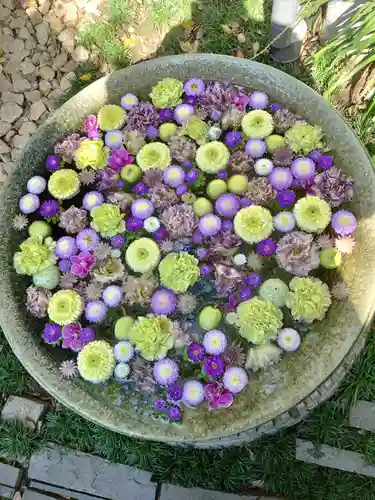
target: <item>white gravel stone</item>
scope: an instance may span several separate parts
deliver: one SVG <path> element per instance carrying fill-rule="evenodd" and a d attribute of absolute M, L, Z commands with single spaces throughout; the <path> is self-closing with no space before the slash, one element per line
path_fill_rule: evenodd
<path fill-rule="evenodd" d="M 5 142 L 9 144 L 12 140 L 13 138 L 17 133 L 16 131 L 12 129 L 6 134 L 4 138 Z M 13 126 L 15 125 L 14 123 Z"/>
<path fill-rule="evenodd" d="M 41 80 L 39 83 L 39 88 L 41 92 L 43 95 L 47 95 L 51 90 L 52 87 L 50 82 L 46 80 Z"/>
<path fill-rule="evenodd" d="M 27 121 L 22 124 L 19 130 L 19 134 L 22 135 L 31 135 L 36 132 L 37 128 L 37 126 L 34 122 L 30 121 Z"/>
<path fill-rule="evenodd" d="M 31 91 L 26 93 L 25 96 L 27 100 L 27 101 L 33 103 L 39 101 L 41 98 L 41 94 L 39 90 L 33 90 Z"/>
<path fill-rule="evenodd" d="M 44 16 L 48 13 L 51 7 L 51 2 L 48 0 L 40 0 L 39 3 L 39 9 L 40 13 Z"/>
<path fill-rule="evenodd" d="M 11 129 L 12 125 L 9 123 L 4 121 L 0 121 L 0 137 L 2 137 L 8 133 Z"/>
<path fill-rule="evenodd" d="M 21 72 L 26 76 L 34 73 L 36 69 L 34 64 L 29 60 L 24 60 L 20 65 Z"/>
<path fill-rule="evenodd" d="M 68 59 L 68 55 L 67 54 L 63 49 L 54 59 L 52 66 L 53 69 L 56 70 L 62 68 L 66 63 Z"/>
<path fill-rule="evenodd" d="M 77 46 L 74 50 L 72 54 L 72 57 L 74 61 L 79 62 L 84 62 L 88 60 L 89 58 L 89 52 L 82 46 Z"/>
<path fill-rule="evenodd" d="M 71 2 L 65 5 L 65 14 L 63 20 L 65 25 L 69 27 L 74 25 L 76 24 L 78 12 L 76 7 L 73 2 Z"/>
<path fill-rule="evenodd" d="M 11 89 L 12 85 L 10 81 L 6 77 L 4 74 L 0 73 L 0 91 L 3 92 L 3 91 Z"/>
<path fill-rule="evenodd" d="M 62 45 L 67 51 L 67 52 L 72 53 L 74 49 L 74 39 L 76 34 L 76 30 L 73 28 L 68 28 L 64 30 L 58 35 L 58 40 L 60 41 Z"/>
<path fill-rule="evenodd" d="M 7 19 L 11 13 L 11 11 L 7 8 L 0 5 L 0 21 L 2 22 L 6 20 L 4 19 Z"/>
<path fill-rule="evenodd" d="M 14 92 L 26 92 L 30 90 L 31 86 L 30 82 L 26 79 L 17 77 L 16 79 L 13 74 L 12 76 L 13 88 Z"/>
<path fill-rule="evenodd" d="M 12 146 L 16 148 L 21 149 L 25 147 L 29 140 L 30 135 L 17 135 L 13 138 L 12 142 Z"/>
<path fill-rule="evenodd" d="M 5 142 L 0 139 L 0 154 L 5 154 L 9 152 L 10 152 L 10 148 L 9 147 Z"/>
<path fill-rule="evenodd" d="M 24 100 L 24 96 L 21 94 L 17 94 L 7 91 L 6 91 L 2 93 L 1 98 L 1 99 L 3 103 L 10 102 L 14 102 L 21 106 L 22 106 Z"/>
<path fill-rule="evenodd" d="M 74 61 L 73 60 L 69 60 L 61 69 L 62 72 L 67 73 L 74 72 L 77 67 L 77 63 Z"/>
<path fill-rule="evenodd" d="M 39 24 L 38 23 L 35 27 L 36 31 L 36 37 L 38 42 L 42 45 L 46 45 L 49 37 L 50 29 L 49 25 L 47 23 L 43 22 Z"/>
<path fill-rule="evenodd" d="M 23 40 L 19 39 L 15 39 L 11 42 L 6 44 L 4 44 L 4 52 L 17 53 L 21 52 L 24 48 L 25 45 Z"/>
<path fill-rule="evenodd" d="M 62 22 L 59 18 L 54 15 L 49 15 L 44 18 L 44 20 L 50 25 L 52 32 L 56 33 L 60 33 L 63 29 L 63 27 L 64 27 Z"/>
<path fill-rule="evenodd" d="M 11 19 L 13 20 L 9 23 L 9 27 L 14 30 L 16 29 L 20 29 L 25 27 L 26 21 L 23 17 L 18 17 L 18 18 Z"/>
<path fill-rule="evenodd" d="M 43 17 L 39 11 L 34 7 L 30 7 L 26 9 L 26 13 L 28 16 L 31 22 L 34 26 L 42 22 L 43 18 Z"/>
<path fill-rule="evenodd" d="M 23 113 L 23 109 L 17 104 L 13 102 L 10 102 L 3 104 L 0 109 L 0 120 L 3 121 L 10 123 L 14 123 L 22 114 Z"/>
<path fill-rule="evenodd" d="M 55 74 L 55 72 L 51 67 L 47 66 L 42 66 L 39 70 L 39 75 L 45 80 L 51 80 L 54 78 Z"/>
<path fill-rule="evenodd" d="M 74 78 L 75 78 L 75 74 L 72 72 L 73 73 L 68 73 L 62 77 L 61 81 L 60 82 L 60 89 L 64 91 L 69 89 L 71 87 L 71 83 Z"/>
<path fill-rule="evenodd" d="M 18 34 L 18 38 L 22 39 L 26 41 L 29 39 L 30 39 L 31 35 L 26 26 L 23 26 L 20 30 Z M 25 45 L 26 47 L 26 44 Z"/>
<path fill-rule="evenodd" d="M 41 117 L 46 110 L 46 107 L 42 101 L 41 100 L 36 102 L 31 105 L 29 114 L 31 119 L 31 120 L 36 121 Z"/>
<path fill-rule="evenodd" d="M 15 8 L 15 4 L 14 0 L 1 0 L 2 5 L 7 8 L 11 10 L 14 10 Z"/>

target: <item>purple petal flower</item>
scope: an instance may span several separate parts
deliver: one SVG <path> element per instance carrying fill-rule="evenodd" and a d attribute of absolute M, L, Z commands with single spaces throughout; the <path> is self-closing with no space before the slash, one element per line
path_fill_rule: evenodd
<path fill-rule="evenodd" d="M 181 184 L 176 188 L 176 192 L 177 196 L 183 196 L 188 190 L 188 186 L 185 184 Z"/>
<path fill-rule="evenodd" d="M 132 190 L 135 194 L 140 195 L 144 194 L 148 192 L 148 188 L 146 184 L 144 182 L 140 182 L 136 184 L 135 185 Z"/>
<path fill-rule="evenodd" d="M 282 191 L 278 191 L 277 195 L 276 196 L 276 200 L 280 207 L 286 207 L 290 206 L 294 204 L 296 200 L 296 196 L 294 191 L 290 190 L 284 190 Z"/>
<path fill-rule="evenodd" d="M 50 199 L 50 200 L 43 201 L 40 206 L 39 211 L 40 215 L 44 218 L 52 218 L 56 216 L 59 212 L 60 211 L 60 207 L 59 203 L 55 200 L 54 199 Z"/>
<path fill-rule="evenodd" d="M 83 199 L 82 205 L 86 210 L 90 211 L 94 208 L 103 204 L 104 202 L 104 198 L 103 194 L 97 191 L 93 191 L 86 193 Z"/>
<path fill-rule="evenodd" d="M 277 103 L 272 103 L 274 104 L 271 104 L 270 108 L 271 112 L 275 112 L 281 109 L 281 105 Z"/>
<path fill-rule="evenodd" d="M 186 96 L 184 100 L 185 103 L 191 105 L 191 106 L 195 106 L 197 103 L 198 98 L 195 96 Z"/>
<path fill-rule="evenodd" d="M 94 229 L 89 228 L 83 230 L 79 232 L 76 238 L 76 244 L 79 250 L 84 251 L 90 251 L 97 247 L 100 241 L 99 235 Z"/>
<path fill-rule="evenodd" d="M 120 103 L 121 107 L 126 110 L 128 111 L 138 104 L 138 99 L 136 95 L 131 93 L 127 93 L 121 98 Z"/>
<path fill-rule="evenodd" d="M 264 240 L 263 240 L 257 244 L 257 253 L 258 253 L 262 256 L 268 257 L 274 253 L 276 249 L 276 243 L 271 239 L 266 239 Z"/>
<path fill-rule="evenodd" d="M 199 223 L 199 229 L 201 233 L 205 236 L 213 236 L 219 233 L 221 229 L 221 219 L 217 216 L 213 214 L 206 214 L 200 218 Z"/>
<path fill-rule="evenodd" d="M 291 169 L 293 175 L 298 179 L 304 181 L 309 179 L 314 176 L 315 172 L 315 163 L 310 158 L 306 158 L 302 157 L 303 158 L 298 158 L 292 162 Z"/>
<path fill-rule="evenodd" d="M 246 370 L 240 367 L 230 367 L 226 369 L 223 378 L 223 386 L 233 394 L 237 394 L 245 388 L 248 383 L 248 376 Z"/>
<path fill-rule="evenodd" d="M 225 144 L 230 148 L 234 148 L 238 146 L 241 143 L 242 139 L 242 135 L 237 131 L 231 131 L 226 134 L 224 140 Z"/>
<path fill-rule="evenodd" d="M 168 108 L 164 108 L 159 111 L 159 115 L 160 119 L 164 121 L 168 121 L 172 120 L 173 116 L 173 112 Z"/>
<path fill-rule="evenodd" d="M 94 266 L 96 262 L 96 258 L 87 251 L 83 251 L 76 255 L 71 257 L 72 266 L 71 268 L 71 272 L 74 276 L 78 276 L 80 278 L 85 278 L 90 273 Z"/>
<path fill-rule="evenodd" d="M 173 188 L 176 188 L 185 182 L 185 173 L 183 169 L 177 165 L 173 165 L 169 167 L 163 172 L 163 179 L 164 183 Z"/>
<path fill-rule="evenodd" d="M 203 360 L 206 353 L 204 346 L 201 344 L 195 343 L 193 343 L 189 345 L 187 353 L 189 360 L 195 363 L 200 362 Z"/>
<path fill-rule="evenodd" d="M 213 269 L 212 265 L 207 264 L 203 264 L 205 265 L 200 266 L 200 274 L 201 276 L 205 276 L 209 274 L 213 271 Z"/>
<path fill-rule="evenodd" d="M 185 181 L 190 184 L 191 184 L 195 183 L 199 176 L 199 173 L 198 169 L 194 168 L 195 169 L 190 170 L 186 175 Z"/>
<path fill-rule="evenodd" d="M 121 147 L 111 152 L 113 153 L 109 156 L 108 164 L 110 168 L 117 172 L 120 172 L 122 168 L 126 165 L 130 164 L 134 161 L 134 157 L 130 155 L 126 149 L 122 147 Z"/>
<path fill-rule="evenodd" d="M 250 155 L 253 158 L 259 158 L 263 156 L 266 150 L 266 146 L 265 142 L 260 139 L 256 138 L 247 141 L 245 145 L 245 149 L 246 153 Z"/>
<path fill-rule="evenodd" d="M 333 167 L 333 157 L 328 155 L 320 155 L 317 160 L 317 168 L 324 171 L 328 170 Z"/>
<path fill-rule="evenodd" d="M 177 421 L 181 420 L 182 416 L 182 414 L 181 410 L 179 406 L 173 405 L 175 406 L 170 406 L 167 411 L 167 415 L 169 419 L 173 421 Z"/>
<path fill-rule="evenodd" d="M 71 268 L 71 263 L 69 259 L 63 259 L 59 261 L 58 266 L 60 270 L 60 271 L 64 273 L 69 271 Z"/>
<path fill-rule="evenodd" d="M 252 288 L 249 286 L 244 286 L 240 285 L 238 289 L 238 295 L 241 301 L 245 301 L 250 299 L 252 297 L 253 293 Z"/>
<path fill-rule="evenodd" d="M 174 111 L 173 115 L 176 122 L 176 123 L 181 124 L 179 125 L 186 123 L 189 118 L 193 113 L 194 115 L 194 107 L 188 104 L 184 103 L 179 105 L 174 109 Z"/>
<path fill-rule="evenodd" d="M 191 96 L 197 96 L 203 93 L 205 89 L 205 85 L 203 81 L 200 79 L 196 78 L 192 78 L 187 81 L 184 86 L 184 91 L 186 95 Z"/>
<path fill-rule="evenodd" d="M 260 92 L 256 91 L 258 92 L 253 92 L 249 97 L 249 106 L 253 109 L 263 109 L 267 108 L 269 101 L 267 94 Z"/>
<path fill-rule="evenodd" d="M 233 218 L 240 208 L 240 202 L 237 196 L 230 193 L 224 193 L 218 197 L 215 203 L 215 207 L 216 211 L 220 216 L 228 218 Z"/>
<path fill-rule="evenodd" d="M 120 249 L 124 246 L 125 240 L 124 236 L 120 235 L 115 235 L 117 236 L 113 236 L 110 241 L 112 247 L 116 249 Z"/>
<path fill-rule="evenodd" d="M 107 311 L 107 307 L 104 302 L 99 300 L 94 300 L 96 301 L 91 301 L 86 305 L 85 312 L 85 316 L 87 320 L 91 323 L 96 323 L 100 322 L 105 318 Z"/>
<path fill-rule="evenodd" d="M 183 393 L 183 389 L 180 385 L 173 383 L 175 384 L 172 384 L 168 387 L 167 396 L 169 400 L 173 402 L 177 402 L 181 400 L 182 398 Z"/>
<path fill-rule="evenodd" d="M 222 180 L 227 178 L 228 176 L 228 172 L 225 170 L 221 170 L 219 171 L 218 171 L 216 175 L 218 177 L 216 178 L 222 179 Z"/>
<path fill-rule="evenodd" d="M 162 241 L 166 240 L 169 236 L 169 234 L 166 228 L 164 227 L 162 227 L 153 233 L 155 241 Z"/>
<path fill-rule="evenodd" d="M 170 290 L 164 289 L 160 289 L 155 291 L 151 298 L 151 309 L 154 314 L 168 315 L 173 313 L 176 308 L 177 302 L 177 296 Z"/>
<path fill-rule="evenodd" d="M 123 294 L 122 287 L 114 285 L 110 285 L 103 290 L 103 300 L 106 305 L 110 307 L 118 307 L 120 304 L 122 300 Z"/>
<path fill-rule="evenodd" d="M 154 211 L 154 207 L 150 200 L 149 200 L 145 198 L 141 198 L 134 200 L 134 201 L 131 206 L 131 210 L 133 217 L 142 220 L 146 219 L 152 215 Z"/>
<path fill-rule="evenodd" d="M 356 231 L 357 224 L 356 219 L 354 215 L 350 212 L 346 210 L 340 210 L 333 214 L 331 224 L 335 232 L 341 236 L 349 236 Z"/>
<path fill-rule="evenodd" d="M 81 350 L 87 342 L 81 339 L 81 334 L 82 328 L 79 323 L 70 323 L 72 324 L 65 325 L 62 329 L 62 336 L 63 338 L 62 347 L 66 349 L 70 349 L 75 352 L 77 352 Z"/>
<path fill-rule="evenodd" d="M 213 381 L 205 386 L 204 391 L 204 395 L 209 405 L 209 410 L 214 410 L 222 408 L 226 408 L 230 407 L 233 401 L 233 396 L 231 392 L 225 389 L 224 385 L 216 381 Z"/>
<path fill-rule="evenodd" d="M 68 236 L 64 236 L 66 237 L 59 238 L 56 243 L 56 245 L 55 252 L 58 257 L 62 259 L 66 259 L 69 258 L 77 252 L 77 249 L 76 242 L 75 238 Z"/>
<path fill-rule="evenodd" d="M 203 402 L 204 398 L 204 387 L 202 383 L 196 380 L 189 380 L 184 385 L 183 391 L 183 395 L 182 399 L 186 405 L 194 407 L 198 405 Z"/>
<path fill-rule="evenodd" d="M 224 220 L 222 223 L 222 232 L 225 233 L 231 233 L 233 229 L 234 225 L 232 221 L 228 220 Z"/>
<path fill-rule="evenodd" d="M 143 227 L 143 220 L 140 219 L 136 217 L 129 217 L 126 221 L 126 229 L 127 231 L 136 232 L 140 231 Z"/>
<path fill-rule="evenodd" d="M 232 92 L 230 95 L 230 100 L 237 110 L 242 112 L 245 111 L 247 106 L 248 106 L 250 99 L 248 95 L 244 92 L 243 91 L 239 91 L 237 92 Z"/>
<path fill-rule="evenodd" d="M 252 203 L 250 199 L 246 197 L 241 197 L 240 200 L 240 204 L 241 208 L 247 207 L 252 205 Z"/>
<path fill-rule="evenodd" d="M 92 327 L 86 327 L 82 329 L 80 333 L 80 338 L 85 344 L 92 341 L 95 337 L 95 333 Z"/>
<path fill-rule="evenodd" d="M 167 402 L 166 400 L 162 398 L 158 398 L 154 403 L 154 408 L 155 410 L 160 412 L 167 408 Z"/>
<path fill-rule="evenodd" d="M 112 150 L 116 150 L 122 147 L 123 141 L 123 132 L 120 130 L 111 130 L 105 134 L 105 138 L 104 138 L 106 146 L 110 148 Z"/>
<path fill-rule="evenodd" d="M 159 133 L 158 128 L 152 125 L 151 125 L 147 127 L 146 132 L 146 136 L 150 139 L 154 139 L 158 137 Z"/>
<path fill-rule="evenodd" d="M 52 172 L 53 172 L 59 169 L 60 167 L 60 156 L 58 155 L 50 155 L 47 157 L 46 164 L 46 169 Z"/>
<path fill-rule="evenodd" d="M 209 377 L 220 377 L 222 374 L 224 370 L 224 363 L 222 359 L 218 356 L 207 356 L 204 360 L 204 367 L 203 365 L 204 373 Z"/>
<path fill-rule="evenodd" d="M 44 327 L 43 334 L 43 340 L 47 343 L 54 344 L 60 340 L 62 335 L 61 331 L 61 327 L 55 324 L 49 323 Z"/>
<path fill-rule="evenodd" d="M 255 288 L 256 287 L 260 286 L 262 282 L 262 278 L 261 277 L 258 273 L 252 272 L 245 276 L 245 280 L 244 280 L 247 285 Z"/>
<path fill-rule="evenodd" d="M 39 209 L 40 203 L 39 197 L 36 195 L 31 193 L 27 193 L 27 194 L 21 197 L 19 201 L 19 207 L 22 213 L 27 215 L 32 213 Z"/>
<path fill-rule="evenodd" d="M 159 360 L 155 363 L 154 367 L 153 372 L 154 377 L 158 384 L 163 386 L 167 386 L 173 384 L 177 379 L 179 375 L 179 365 L 173 360 L 168 358 L 164 358 L 166 359 Z"/>
<path fill-rule="evenodd" d="M 319 158 L 322 156 L 322 152 L 318 150 L 312 150 L 314 151 L 310 152 L 309 157 L 310 158 L 316 163 L 318 163 Z"/>
<path fill-rule="evenodd" d="M 89 139 L 96 139 L 100 138 L 99 127 L 96 116 L 94 115 L 88 115 L 86 119 L 83 126 L 83 130 L 87 133 Z"/>
<path fill-rule="evenodd" d="M 289 188 L 292 183 L 293 176 L 289 168 L 275 167 L 269 177 L 269 181 L 272 186 L 277 190 L 285 190 Z"/>

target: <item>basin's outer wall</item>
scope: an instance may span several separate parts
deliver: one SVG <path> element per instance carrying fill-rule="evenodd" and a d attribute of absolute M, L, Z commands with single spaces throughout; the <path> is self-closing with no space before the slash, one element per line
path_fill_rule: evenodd
<path fill-rule="evenodd" d="M 183 56 L 173 56 L 145 62 L 117 72 L 92 84 L 69 101 L 41 126 L 24 150 L 18 165 L 3 196 L 0 214 L 0 322 L 14 352 L 34 378 L 50 393 L 65 405 L 83 416 L 115 431 L 138 437 L 174 443 L 208 444 L 217 445 L 217 439 L 237 435 L 237 440 L 223 439 L 222 444 L 239 444 L 245 431 L 261 426 L 262 432 L 274 430 L 273 420 L 284 426 L 293 422 L 285 412 L 295 407 L 307 409 L 317 404 L 323 396 L 315 391 L 325 383 L 325 396 L 329 395 L 362 345 L 374 311 L 375 259 L 375 178 L 371 162 L 365 150 L 342 118 L 324 102 L 318 94 L 292 77 L 273 68 L 257 63 L 225 56 L 195 54 Z M 79 381 L 61 383 L 56 364 L 46 352 L 35 325 L 26 314 L 22 296 L 23 284 L 12 268 L 12 255 L 14 251 L 14 239 L 10 230 L 12 217 L 17 213 L 17 201 L 25 191 L 27 178 L 41 169 L 46 156 L 52 152 L 54 143 L 60 137 L 79 128 L 85 116 L 96 112 L 107 102 L 118 103 L 123 93 L 132 92 L 146 96 L 152 85 L 168 75 L 184 80 L 193 77 L 232 82 L 267 92 L 273 101 L 291 107 L 294 111 L 323 128 L 338 165 L 353 176 L 357 184 L 353 207 L 359 219 L 356 251 L 347 260 L 342 272 L 343 278 L 352 283 L 349 301 L 331 306 L 327 319 L 316 327 L 315 331 L 297 354 L 285 357 L 281 365 L 284 376 L 279 380 L 277 392 L 265 398 L 259 392 L 259 379 L 255 380 L 246 393 L 240 395 L 231 409 L 220 412 L 208 413 L 203 409 L 187 416 L 187 426 L 162 425 L 134 413 L 131 408 L 124 410 L 105 405 L 88 394 Z"/>

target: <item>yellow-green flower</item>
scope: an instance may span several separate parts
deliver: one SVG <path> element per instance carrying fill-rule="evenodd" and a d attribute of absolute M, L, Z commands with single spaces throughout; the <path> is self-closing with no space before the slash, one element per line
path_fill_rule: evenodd
<path fill-rule="evenodd" d="M 74 154 L 74 158 L 78 169 L 84 169 L 88 167 L 91 167 L 96 170 L 104 168 L 108 163 L 109 153 L 109 149 L 104 144 L 102 140 L 98 139 L 84 139 L 80 144 Z"/>
<path fill-rule="evenodd" d="M 191 115 L 187 121 L 183 128 L 184 133 L 200 145 L 202 145 L 206 143 L 208 139 L 208 135 L 209 127 L 204 121 L 195 115 Z"/>
<path fill-rule="evenodd" d="M 128 336 L 130 341 L 136 346 L 136 348 L 144 359 L 151 361 L 164 358 L 169 350 L 173 347 L 174 342 L 172 333 L 173 327 L 173 323 L 165 316 L 161 315 L 157 316 L 139 317 L 130 331 Z"/>
<path fill-rule="evenodd" d="M 324 148 L 323 137 L 324 135 L 322 129 L 318 126 L 313 126 L 304 122 L 299 122 L 286 132 L 285 137 L 287 145 L 296 153 L 300 153 L 307 154 L 316 149 Z"/>
<path fill-rule="evenodd" d="M 213 141 L 199 147 L 196 153 L 196 161 L 197 165 L 203 172 L 210 173 L 214 173 L 226 168 L 228 164 L 230 153 L 227 147 L 221 142 L 217 141 Z"/>
<path fill-rule="evenodd" d="M 82 314 L 84 307 L 84 301 L 77 291 L 73 290 L 60 290 L 53 295 L 50 300 L 48 306 L 48 316 L 51 321 L 59 325 L 65 325 L 76 322 Z"/>
<path fill-rule="evenodd" d="M 77 359 L 77 368 L 82 378 L 93 383 L 101 383 L 107 380 L 112 376 L 115 365 L 115 358 L 113 353 L 113 349 L 109 343 L 103 340 L 99 340 L 90 342 L 84 346 L 82 350 L 79 353 Z"/>
<path fill-rule="evenodd" d="M 234 219 L 234 229 L 236 234 L 246 242 L 252 244 L 257 243 L 269 237 L 273 231 L 273 220 L 271 212 L 265 208 L 257 205 L 254 205 L 240 209 Z"/>
<path fill-rule="evenodd" d="M 20 252 L 16 252 L 14 256 L 14 267 L 17 273 L 20 274 L 33 275 L 41 272 L 53 265 L 54 265 L 57 259 L 55 252 L 56 243 L 52 238 L 48 237 L 44 239 L 42 236 L 34 236 L 26 239 L 20 246 Z"/>
<path fill-rule="evenodd" d="M 123 108 L 117 105 L 110 104 L 102 107 L 99 112 L 97 118 L 98 123 L 101 130 L 105 131 L 109 131 L 114 130 L 121 128 L 124 124 L 126 119 L 126 114 Z"/>
<path fill-rule="evenodd" d="M 160 258 L 160 250 L 156 242 L 149 238 L 141 238 L 131 243 L 126 251 L 125 258 L 128 265 L 132 270 L 143 274 L 151 271 L 156 268 Z"/>
<path fill-rule="evenodd" d="M 70 169 L 62 169 L 53 173 L 50 177 L 48 183 L 48 190 L 51 195 L 55 198 L 59 200 L 63 200 L 72 198 L 79 193 L 80 189 L 80 182 L 78 174 L 74 170 Z"/>
<path fill-rule="evenodd" d="M 198 264 L 198 260 L 187 252 L 182 252 L 180 253 L 170 253 L 160 262 L 159 266 L 160 280 L 165 287 L 169 288 L 177 293 L 183 293 L 187 291 L 190 286 L 194 285 L 199 278 L 200 272 Z"/>
<path fill-rule="evenodd" d="M 236 311 L 238 316 L 239 331 L 240 335 L 250 342 L 256 344 L 267 344 L 271 339 L 275 339 L 279 330 L 282 328 L 283 312 L 270 302 L 260 298 L 255 297 L 243 302 L 238 306 Z"/>
<path fill-rule="evenodd" d="M 331 298 L 328 286 L 317 278 L 304 277 L 302 278 L 293 278 L 289 284 L 290 292 L 288 292 L 286 299 L 286 305 L 291 311 L 293 318 L 298 321 L 303 321 L 307 323 L 311 323 L 316 320 L 322 320 L 324 317 L 331 303 Z"/>
<path fill-rule="evenodd" d="M 170 138 L 172 136 L 176 134 L 177 130 L 177 125 L 173 123 L 163 123 L 163 124 L 159 126 L 159 136 L 162 141 L 167 142 Z"/>
<path fill-rule="evenodd" d="M 306 197 L 300 199 L 296 204 L 293 211 L 298 227 L 303 230 L 310 233 L 321 233 L 329 225 L 331 218 L 331 209 L 329 204 L 324 200 L 316 196 L 307 195 Z"/>
<path fill-rule="evenodd" d="M 150 96 L 155 107 L 160 109 L 169 107 L 170 109 L 179 105 L 182 101 L 181 97 L 183 92 L 183 83 L 177 79 L 171 78 L 165 78 L 156 84 L 152 89 Z"/>
<path fill-rule="evenodd" d="M 138 153 L 136 159 L 138 165 L 142 171 L 153 168 L 164 170 L 170 166 L 171 162 L 171 157 L 169 148 L 165 144 L 158 142 L 152 142 L 154 143 L 149 143 L 143 146 Z"/>
<path fill-rule="evenodd" d="M 116 235 L 124 231 L 125 227 L 123 222 L 124 214 L 122 214 L 118 205 L 105 203 L 101 205 L 92 209 L 90 213 L 92 217 L 91 227 L 100 233 L 104 237 L 111 237 Z"/>

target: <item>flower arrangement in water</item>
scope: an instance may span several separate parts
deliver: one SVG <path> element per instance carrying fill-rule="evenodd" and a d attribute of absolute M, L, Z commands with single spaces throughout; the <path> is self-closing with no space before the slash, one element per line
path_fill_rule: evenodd
<path fill-rule="evenodd" d="M 33 176 L 27 183 L 27 192 L 19 201 L 20 214 L 13 219 L 14 230 L 29 232 L 14 256 L 15 271 L 30 278 L 25 301 L 28 313 L 46 322 L 41 332 L 44 341 L 71 354 L 60 366 L 61 377 L 71 378 L 78 375 L 87 382 L 115 388 L 116 400 L 120 405 L 126 393 L 146 398 L 155 417 L 180 423 L 185 408 L 205 405 L 212 411 L 230 407 L 238 394 L 251 384 L 256 372 L 280 361 L 284 353 L 298 350 L 309 325 L 324 318 L 333 298 L 345 301 L 350 290 L 345 282 L 334 282 L 330 289 L 321 270 L 338 268 L 355 246 L 356 217 L 342 206 L 353 196 L 353 182 L 326 152 L 322 130 L 278 104 L 271 104 L 266 94 L 219 82 L 206 83 L 196 77 L 184 83 L 168 77 L 153 87 L 149 102 L 140 100 L 133 94 L 124 94 L 119 105 L 105 105 L 97 115 L 88 115 L 80 130 L 60 140 L 46 160 L 46 174 Z"/>

